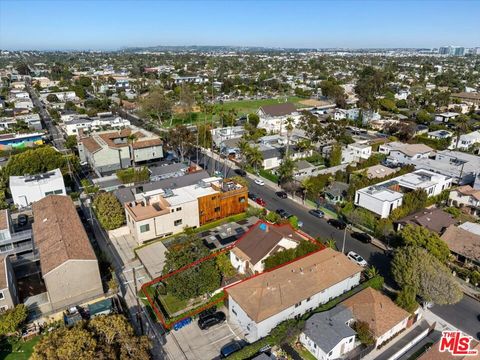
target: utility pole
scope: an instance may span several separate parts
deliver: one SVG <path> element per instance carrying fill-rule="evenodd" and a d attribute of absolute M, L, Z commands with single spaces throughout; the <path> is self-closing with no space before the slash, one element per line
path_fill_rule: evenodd
<path fill-rule="evenodd" d="M 344 230 L 344 234 L 342 246 L 342 252 L 344 255 L 345 251 L 345 247 L 346 237 L 348 225 L 347 225 Z"/>
<path fill-rule="evenodd" d="M 137 303 L 136 317 L 138 322 L 140 326 L 141 334 L 142 336 L 144 333 L 143 324 L 141 316 L 141 308 L 138 296 L 137 282 L 136 275 L 136 271 L 134 266 L 132 269 L 133 273 L 133 277 L 135 293 L 134 295 Z"/>

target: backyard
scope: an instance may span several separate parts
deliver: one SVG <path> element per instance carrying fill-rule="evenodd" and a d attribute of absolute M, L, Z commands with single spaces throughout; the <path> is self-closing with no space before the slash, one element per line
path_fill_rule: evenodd
<path fill-rule="evenodd" d="M 36 336 L 25 342 L 18 338 L 11 337 L 0 340 L 0 360 L 28 360 L 33 352 L 33 347 L 38 343 L 42 336 Z"/>

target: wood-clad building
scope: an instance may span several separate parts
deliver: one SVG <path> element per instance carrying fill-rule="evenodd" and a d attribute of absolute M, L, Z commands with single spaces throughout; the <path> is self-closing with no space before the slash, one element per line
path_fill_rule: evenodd
<path fill-rule="evenodd" d="M 209 222 L 237 214 L 241 213 L 246 211 L 248 206 L 248 189 L 232 181 L 226 180 L 219 186 L 212 184 L 212 188 L 218 192 L 198 198 L 200 225 L 203 225 Z"/>

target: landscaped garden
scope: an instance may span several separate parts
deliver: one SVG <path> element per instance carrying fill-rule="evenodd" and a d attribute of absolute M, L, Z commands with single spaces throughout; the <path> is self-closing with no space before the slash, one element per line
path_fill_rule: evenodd
<path fill-rule="evenodd" d="M 28 360 L 33 352 L 34 346 L 38 343 L 42 336 L 36 336 L 24 342 L 20 337 L 6 337 L 0 340 L 0 359 L 5 360 Z"/>

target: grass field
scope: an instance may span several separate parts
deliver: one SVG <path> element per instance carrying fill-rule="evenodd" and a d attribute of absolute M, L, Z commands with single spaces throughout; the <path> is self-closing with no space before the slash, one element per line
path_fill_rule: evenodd
<path fill-rule="evenodd" d="M 38 343 L 42 336 L 37 336 L 26 342 L 12 338 L 8 338 L 0 342 L 0 360 L 28 360 L 33 352 L 33 347 Z"/>
<path fill-rule="evenodd" d="M 306 105 L 301 104 L 300 101 L 305 100 L 299 97 L 291 96 L 290 97 L 273 99 L 248 100 L 228 101 L 221 104 L 217 104 L 214 111 L 216 115 L 213 115 L 213 120 L 217 120 L 218 116 L 217 114 L 223 110 L 226 111 L 234 109 L 238 116 L 254 113 L 262 106 L 276 104 L 285 102 L 285 99 L 289 102 L 293 103 L 298 108 L 306 107 Z M 172 122 L 173 126 L 181 124 L 187 125 L 205 121 L 210 122 L 212 119 L 212 114 L 206 114 L 202 112 L 198 112 L 192 113 L 183 117 L 174 118 Z"/>
<path fill-rule="evenodd" d="M 160 300 L 162 303 L 165 309 L 169 314 L 170 315 L 184 309 L 187 305 L 187 301 L 179 299 L 171 294 L 166 294 L 168 295 L 163 295 L 159 296 Z"/>
<path fill-rule="evenodd" d="M 316 360 L 316 358 L 306 349 L 303 346 L 299 348 L 295 347 L 292 343 L 292 346 L 299 354 L 302 358 L 302 359 L 309 360 Z"/>

